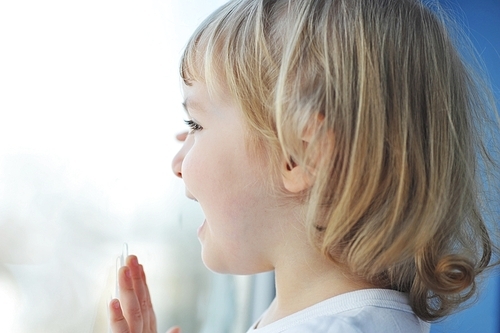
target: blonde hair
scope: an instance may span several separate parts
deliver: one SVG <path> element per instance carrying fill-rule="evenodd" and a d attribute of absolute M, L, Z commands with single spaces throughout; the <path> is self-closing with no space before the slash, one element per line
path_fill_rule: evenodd
<path fill-rule="evenodd" d="M 256 145 L 264 150 L 275 167 L 282 165 L 284 160 L 310 171 L 315 180 L 307 195 L 308 210 L 307 227 L 319 249 L 332 260 L 353 274 L 382 287 L 409 293 L 412 309 L 421 318 L 429 321 L 439 319 L 475 294 L 476 278 L 490 263 L 493 247 L 481 213 L 478 152 L 484 150 L 479 130 L 489 105 L 478 79 L 459 55 L 442 21 L 433 11 L 415 0 L 236 0 L 221 7 L 200 26 L 191 39 L 182 58 L 181 75 L 185 81 L 205 81 L 211 90 L 226 89 L 241 106 Z M 304 144 L 303 133 L 312 131 L 314 135 Z"/>

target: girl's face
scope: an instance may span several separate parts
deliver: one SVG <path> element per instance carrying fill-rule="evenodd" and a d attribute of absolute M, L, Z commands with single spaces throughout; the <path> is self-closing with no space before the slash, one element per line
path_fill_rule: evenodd
<path fill-rule="evenodd" d="M 194 82 L 190 85 L 184 85 L 185 108 L 188 114 L 190 131 L 181 149 L 173 159 L 173 172 L 185 181 L 187 196 L 199 202 L 206 218 L 198 230 L 198 236 L 202 246 L 202 255 L 205 265 L 212 270 L 223 273 L 242 274 L 250 274 L 273 269 L 272 256 L 280 236 L 279 231 L 285 208 L 278 203 L 268 184 L 271 180 L 268 164 L 249 153 L 247 142 L 247 131 L 241 111 L 229 97 L 222 94 L 215 96 L 209 95 L 206 85 L 200 82 Z"/>

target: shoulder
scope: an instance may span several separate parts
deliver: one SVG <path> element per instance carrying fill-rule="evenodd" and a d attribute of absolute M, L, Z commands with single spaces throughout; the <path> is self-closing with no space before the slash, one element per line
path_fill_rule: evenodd
<path fill-rule="evenodd" d="M 345 320 L 336 316 L 322 316 L 300 322 L 292 322 L 286 323 L 286 319 L 281 321 L 259 329 L 251 329 L 246 333 L 321 333 L 365 333 L 347 320 Z"/>
<path fill-rule="evenodd" d="M 290 333 L 319 333 L 317 332 L 326 333 L 364 333 L 361 328 L 354 325 L 348 321 L 342 319 L 337 317 L 321 317 L 302 324 L 285 331 L 283 332 Z"/>
<path fill-rule="evenodd" d="M 367 333 L 429 333 L 430 325 L 420 320 L 411 310 L 406 295 L 395 291 L 374 289 L 375 290 L 363 290 L 345 294 L 329 299 L 260 329 L 248 332 L 261 333 Z"/>
<path fill-rule="evenodd" d="M 333 314 L 329 316 L 325 316 L 317 317 L 287 330 L 282 333 L 377 333 L 383 332 L 386 333 L 429 333 L 429 325 L 422 322 L 412 314 L 402 313 L 397 311 L 374 307 L 366 307 L 357 311 L 351 311 L 341 314 Z"/>

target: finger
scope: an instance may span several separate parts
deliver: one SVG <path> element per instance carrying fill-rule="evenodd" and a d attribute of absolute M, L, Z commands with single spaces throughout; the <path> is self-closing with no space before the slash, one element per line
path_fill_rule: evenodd
<path fill-rule="evenodd" d="M 123 309 L 123 314 L 128 324 L 131 333 L 141 333 L 143 328 L 143 322 L 142 313 L 138 299 L 134 289 L 130 268 L 128 266 L 120 267 L 119 274 L 120 302 Z"/>
<path fill-rule="evenodd" d="M 176 139 L 181 142 L 184 142 L 186 140 L 188 133 L 187 131 L 180 133 L 176 135 Z"/>
<path fill-rule="evenodd" d="M 173 327 L 169 329 L 166 333 L 181 333 L 181 331 L 179 327 Z"/>
<path fill-rule="evenodd" d="M 113 333 L 129 333 L 130 331 L 126 320 L 122 312 L 119 300 L 113 299 L 109 305 L 110 319 L 110 323 L 111 329 Z"/>
<path fill-rule="evenodd" d="M 141 309 L 143 322 L 143 332 L 151 332 L 151 321 L 150 323 L 151 316 L 150 312 L 153 312 L 152 304 L 151 303 L 149 293 L 144 279 L 143 278 L 143 270 L 142 265 L 140 265 L 136 256 L 132 255 L 127 258 L 127 265 L 130 269 L 134 290 L 138 300 Z"/>
<path fill-rule="evenodd" d="M 140 266 L 142 279 L 144 283 L 145 291 L 145 292 L 147 296 L 147 303 L 150 310 L 148 313 L 149 317 L 150 329 L 153 332 L 157 331 L 156 330 L 156 317 L 153 308 L 149 290 L 146 279 L 146 277 L 143 266 L 141 264 Z"/>

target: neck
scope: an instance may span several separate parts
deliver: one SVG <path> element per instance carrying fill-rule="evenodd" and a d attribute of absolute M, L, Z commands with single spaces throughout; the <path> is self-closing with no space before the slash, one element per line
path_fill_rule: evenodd
<path fill-rule="evenodd" d="M 338 295 L 357 290 L 369 288 L 373 288 L 374 286 L 348 275 L 331 261 L 326 258 L 309 244 L 304 244 L 306 248 L 303 248 L 299 251 L 294 251 L 297 255 L 291 257 L 289 252 L 287 256 L 287 260 L 280 261 L 275 267 L 276 297 L 259 324 L 259 327 L 264 326 L 325 300 Z"/>
<path fill-rule="evenodd" d="M 276 297 L 262 318 L 258 325 L 260 327 L 264 326 L 325 300 L 348 292 L 375 287 L 375 286 L 354 277 L 327 258 L 311 244 L 302 218 L 304 206 L 284 206 L 279 215 L 272 224 L 276 230 L 270 243 L 268 260 L 269 266 L 274 267 L 275 275 Z"/>

